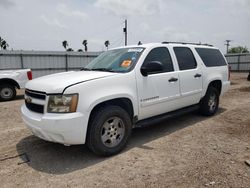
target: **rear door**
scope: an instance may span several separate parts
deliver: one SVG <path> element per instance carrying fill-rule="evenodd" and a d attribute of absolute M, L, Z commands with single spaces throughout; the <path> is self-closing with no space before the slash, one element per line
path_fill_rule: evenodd
<path fill-rule="evenodd" d="M 173 47 L 174 53 L 175 53 L 179 68 L 180 89 L 182 105 L 183 107 L 198 103 L 201 97 L 202 93 L 202 70 L 200 64 L 197 64 L 196 60 L 193 53 L 191 49 L 187 47 Z"/>

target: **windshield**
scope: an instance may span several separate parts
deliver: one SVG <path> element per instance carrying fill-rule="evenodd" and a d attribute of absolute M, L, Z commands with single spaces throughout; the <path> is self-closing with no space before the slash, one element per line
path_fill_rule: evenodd
<path fill-rule="evenodd" d="M 136 47 L 134 48 L 126 48 L 111 50 L 103 53 L 96 58 L 87 65 L 83 70 L 96 70 L 101 71 L 120 72 L 128 72 L 133 68 L 140 56 L 144 49 L 145 48 Z"/>

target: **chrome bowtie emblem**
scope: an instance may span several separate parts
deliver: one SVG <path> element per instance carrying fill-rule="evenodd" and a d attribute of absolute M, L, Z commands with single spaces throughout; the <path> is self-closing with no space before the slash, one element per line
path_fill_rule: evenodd
<path fill-rule="evenodd" d="M 30 97 L 26 97 L 25 100 L 27 103 L 31 103 L 32 102 L 32 98 Z"/>

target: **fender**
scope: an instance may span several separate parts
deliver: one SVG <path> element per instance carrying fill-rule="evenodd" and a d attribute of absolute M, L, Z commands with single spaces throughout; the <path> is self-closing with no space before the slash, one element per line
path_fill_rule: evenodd
<path fill-rule="evenodd" d="M 134 114 L 134 116 L 137 116 L 138 114 L 138 109 L 136 105 L 136 104 L 135 100 L 136 101 L 133 96 L 129 95 L 124 93 L 125 94 L 117 94 L 105 96 L 101 98 L 100 98 L 92 103 L 91 104 L 87 110 L 88 114 L 89 113 L 94 109 L 94 107 L 101 103 L 105 102 L 106 101 L 122 98 L 125 98 L 130 100 L 133 108 Z"/>
<path fill-rule="evenodd" d="M 207 84 L 205 84 L 203 90 L 202 97 L 204 97 L 208 88 L 209 84 L 214 81 L 218 81 L 223 82 L 221 80 L 223 79 L 220 77 L 215 77 L 212 79 L 207 81 Z"/>

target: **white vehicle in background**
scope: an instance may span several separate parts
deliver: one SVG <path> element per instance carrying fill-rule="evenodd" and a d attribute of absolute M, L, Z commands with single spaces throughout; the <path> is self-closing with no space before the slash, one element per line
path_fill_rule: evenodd
<path fill-rule="evenodd" d="M 13 100 L 16 96 L 16 89 L 19 89 L 24 88 L 25 84 L 30 80 L 32 80 L 32 73 L 30 69 L 22 69 L 18 70 L 0 70 L 0 101 L 6 101 Z"/>
<path fill-rule="evenodd" d="M 38 78 L 26 83 L 25 102 L 21 109 L 23 119 L 32 133 L 42 139 L 67 145 L 86 144 L 96 154 L 108 156 L 120 152 L 127 144 L 132 128 L 159 121 L 194 110 L 198 110 L 204 115 L 211 116 L 217 112 L 219 104 L 219 98 L 230 86 L 228 65 L 225 58 L 218 49 L 209 45 L 165 42 L 161 43 L 147 44 L 116 48 L 103 53 L 91 62 L 81 71 L 61 73 Z"/>

